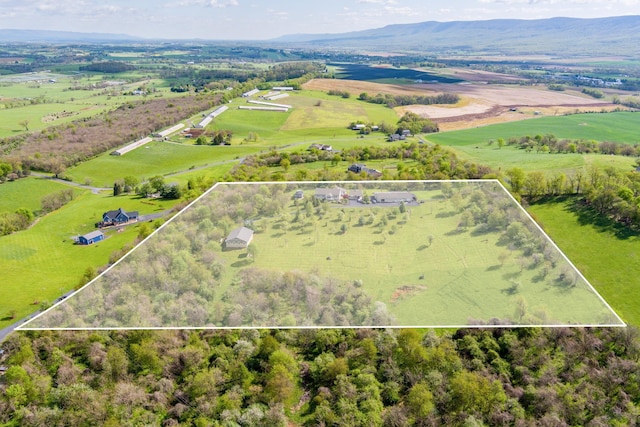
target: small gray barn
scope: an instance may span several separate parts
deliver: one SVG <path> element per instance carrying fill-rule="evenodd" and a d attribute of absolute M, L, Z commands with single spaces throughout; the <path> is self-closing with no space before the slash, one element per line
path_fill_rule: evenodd
<path fill-rule="evenodd" d="M 250 229 L 245 227 L 240 227 L 232 231 L 224 241 L 224 249 L 243 249 L 248 247 L 252 240 L 254 232 Z"/>

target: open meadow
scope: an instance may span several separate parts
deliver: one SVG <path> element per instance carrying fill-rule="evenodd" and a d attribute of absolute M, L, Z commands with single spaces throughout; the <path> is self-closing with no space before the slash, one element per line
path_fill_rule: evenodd
<path fill-rule="evenodd" d="M 114 156 L 107 153 L 101 155 L 96 158 L 69 169 L 65 172 L 66 176 L 75 182 L 84 183 L 88 178 L 94 186 L 107 187 L 112 187 L 115 180 L 131 175 L 133 175 L 145 180 L 157 175 L 167 175 L 178 172 L 185 172 L 191 169 L 221 165 L 230 162 L 237 162 L 242 156 L 255 153 L 261 150 L 256 147 L 224 146 L 201 146 L 178 144 L 167 142 L 152 142 L 122 156 Z"/>

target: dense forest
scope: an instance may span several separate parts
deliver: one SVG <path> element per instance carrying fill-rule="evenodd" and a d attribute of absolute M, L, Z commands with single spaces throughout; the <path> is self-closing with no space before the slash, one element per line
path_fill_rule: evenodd
<path fill-rule="evenodd" d="M 640 343 L 635 328 L 586 329 L 570 328 L 536 329 L 525 328 L 443 331 L 404 329 L 338 329 L 189 331 L 40 332 L 13 334 L 4 346 L 9 367 L 2 380 L 3 392 L 0 396 L 0 422 L 13 426 L 119 425 L 208 426 L 483 426 L 635 426 L 640 420 Z"/>

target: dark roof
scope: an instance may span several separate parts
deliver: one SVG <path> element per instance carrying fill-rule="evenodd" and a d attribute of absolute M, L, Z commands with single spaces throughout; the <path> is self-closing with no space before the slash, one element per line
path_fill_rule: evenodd
<path fill-rule="evenodd" d="M 103 218 L 109 219 L 111 220 L 115 220 L 120 213 L 122 213 L 126 216 L 130 218 L 133 217 L 138 217 L 138 212 L 136 211 L 127 212 L 125 211 L 121 208 L 118 209 L 109 211 L 103 214 Z"/>

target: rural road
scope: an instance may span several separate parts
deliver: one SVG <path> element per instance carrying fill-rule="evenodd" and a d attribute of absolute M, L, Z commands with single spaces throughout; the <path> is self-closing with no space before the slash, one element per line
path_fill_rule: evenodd
<path fill-rule="evenodd" d="M 27 321 L 33 318 L 37 315 L 41 313 L 41 310 L 38 310 L 33 313 L 27 316 L 0 330 L 0 343 L 4 341 L 15 329 Z M 72 290 L 65 293 L 54 301 L 54 304 L 59 302 L 71 295 L 76 291 Z"/>
<path fill-rule="evenodd" d="M 82 188 L 90 190 L 95 194 L 99 194 L 99 192 L 107 190 L 108 191 L 113 189 L 109 187 L 95 187 L 82 184 L 71 181 L 65 180 L 49 175 L 37 172 L 31 172 L 31 175 L 43 179 L 48 179 L 54 181 L 71 186 L 76 187 Z"/>

